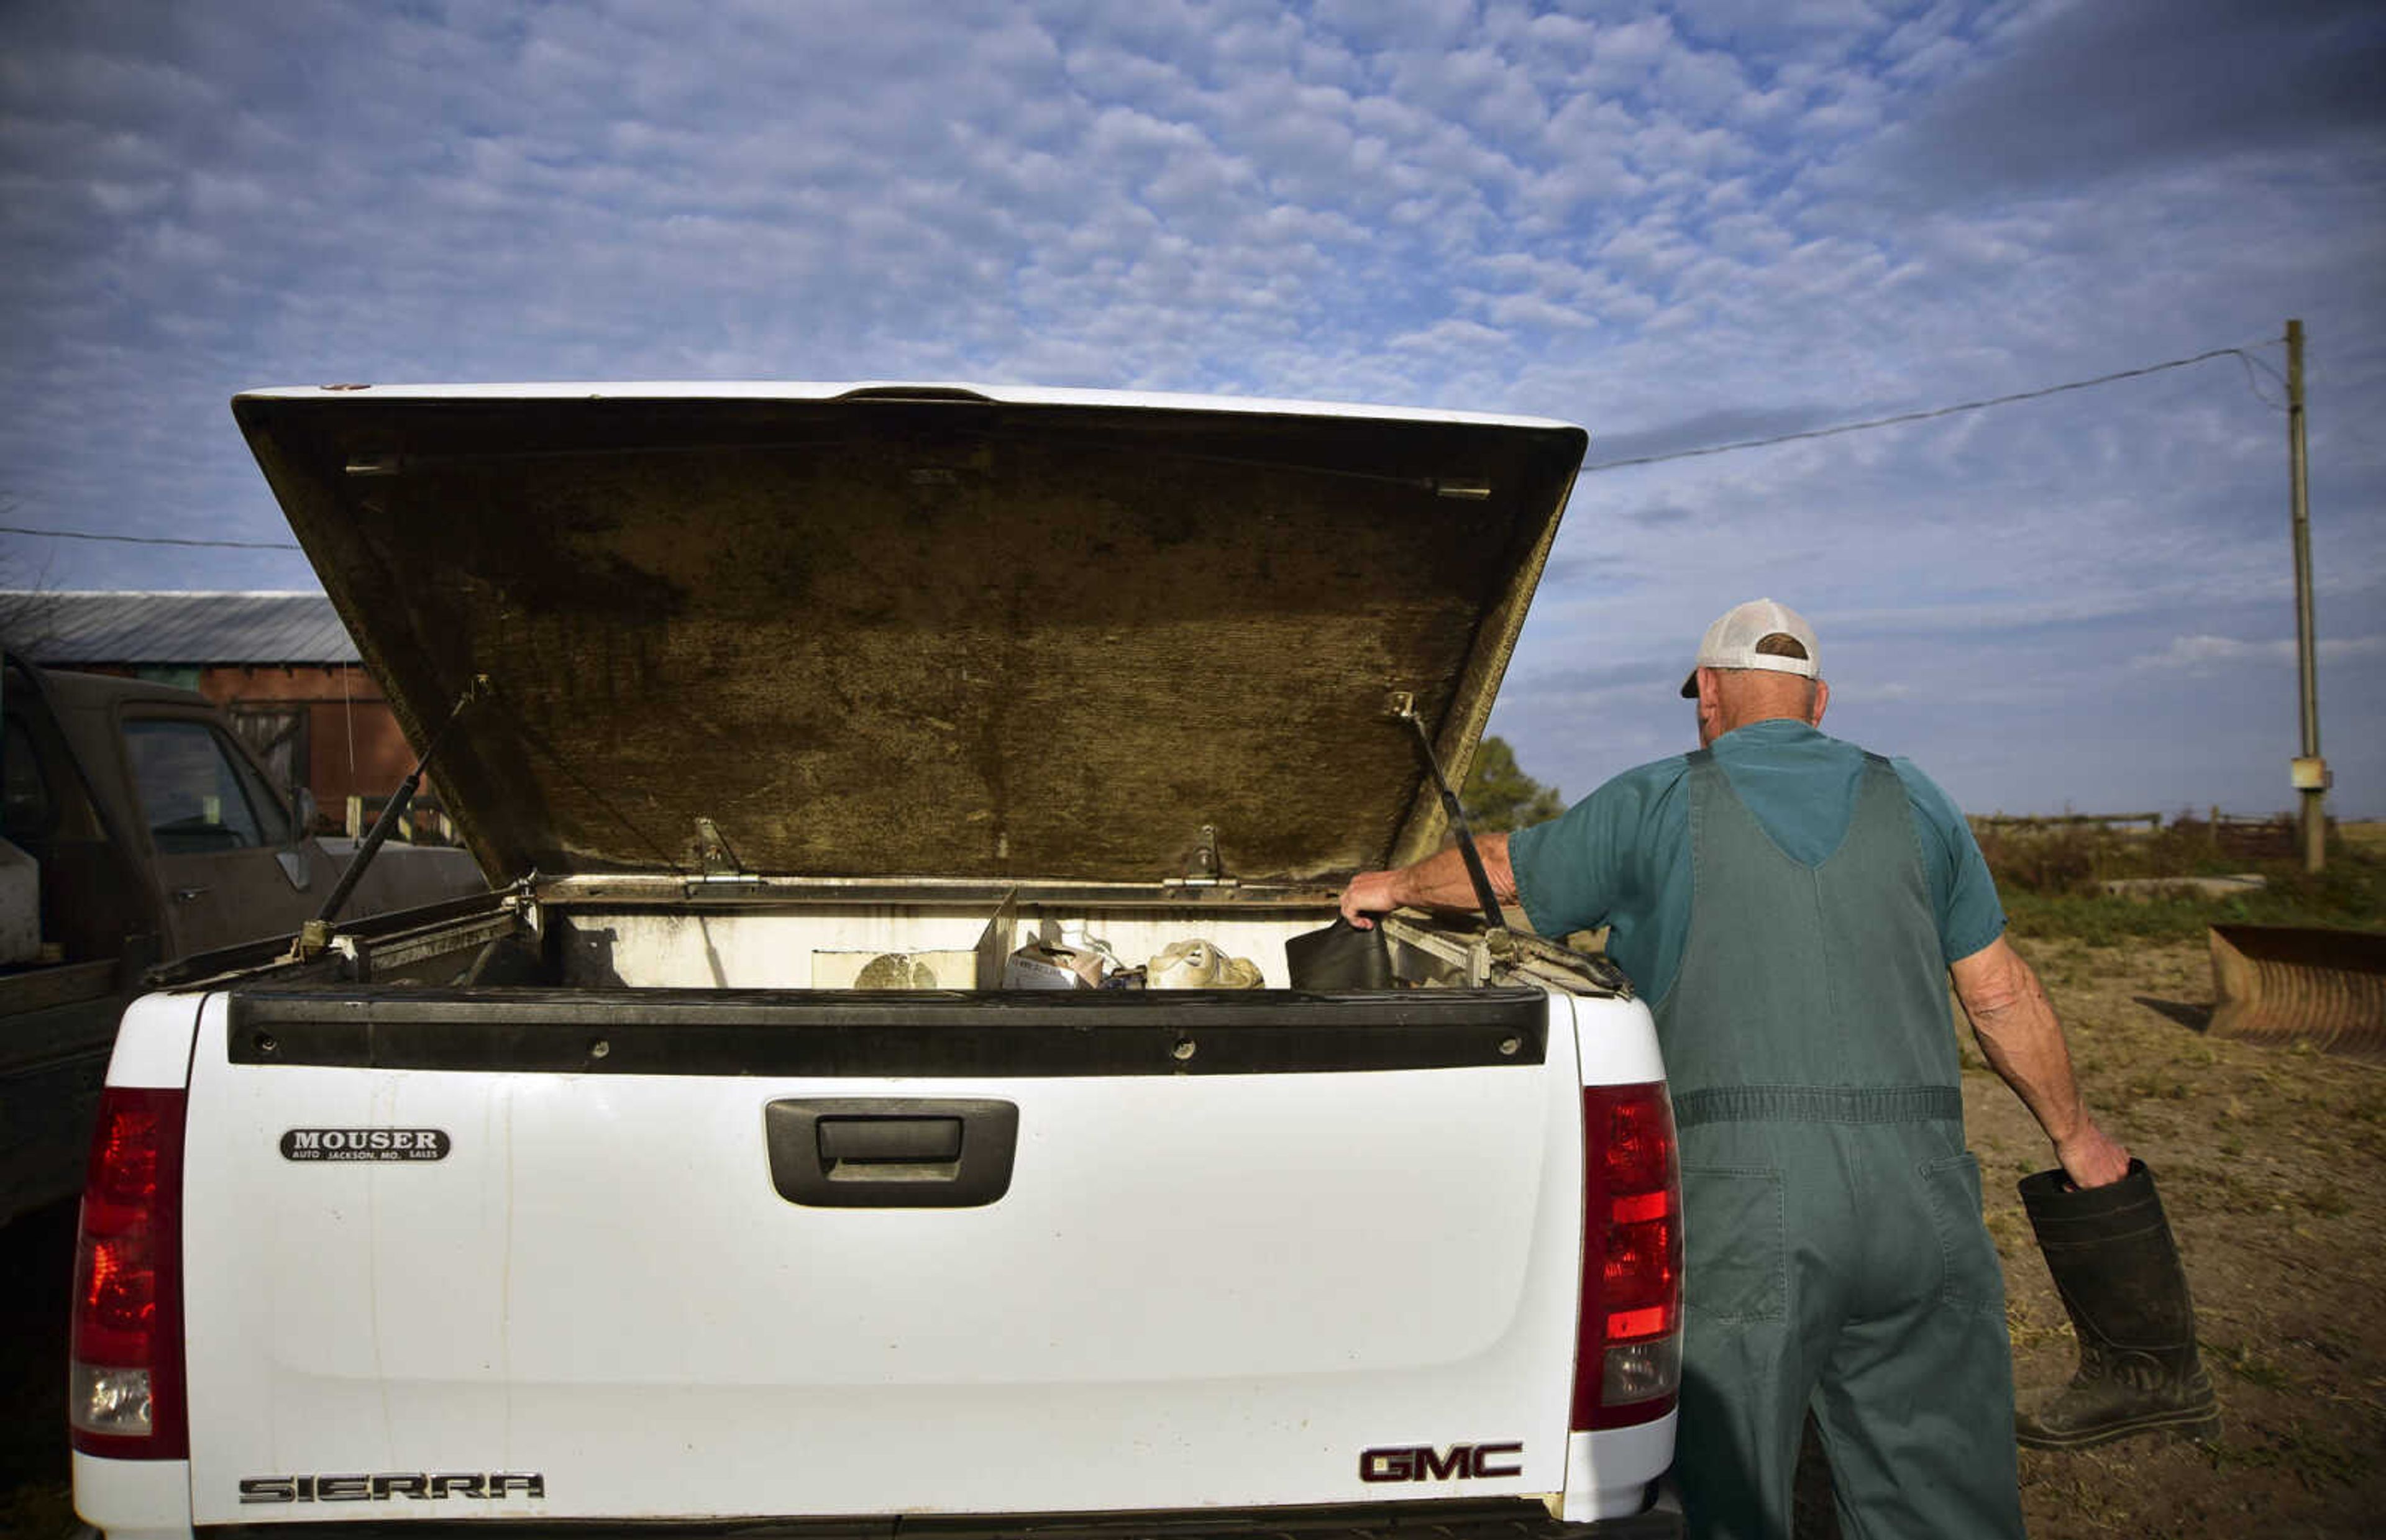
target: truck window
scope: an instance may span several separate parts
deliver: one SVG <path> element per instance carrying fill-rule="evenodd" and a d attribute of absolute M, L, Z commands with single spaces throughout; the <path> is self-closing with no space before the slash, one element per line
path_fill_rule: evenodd
<path fill-rule="evenodd" d="M 5 721 L 5 739 L 0 739 L 0 821 L 7 837 L 14 841 L 38 840 L 49 834 L 56 822 L 56 808 L 41 767 L 29 728 L 19 716 L 8 715 Z"/>
<path fill-rule="evenodd" d="M 135 784 L 154 842 L 160 854 L 197 854 L 282 844 L 287 837 L 283 811 L 257 778 L 207 723 L 191 720 L 157 719 L 125 722 L 125 742 Z"/>

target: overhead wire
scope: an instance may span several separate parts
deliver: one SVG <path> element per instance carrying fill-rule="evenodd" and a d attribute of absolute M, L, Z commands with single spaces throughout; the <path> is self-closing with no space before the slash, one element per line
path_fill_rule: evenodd
<path fill-rule="evenodd" d="M 2257 348 L 2240 349 L 2240 357 L 2251 366 L 2258 367 L 2283 386 L 2288 383 L 2286 376 L 2266 359 L 2259 357 Z M 2279 345 L 2274 343 L 2267 345 Z"/>
<path fill-rule="evenodd" d="M 1908 424 L 2090 389 L 2188 367 L 2222 357 L 2236 357 L 2245 370 L 2249 391 L 2275 412 L 2288 409 L 2261 390 L 2253 371 L 2257 367 L 2285 385 L 2284 377 L 2254 352 L 2254 346 L 2217 348 L 2187 357 L 2036 389 L 1821 428 L 1584 465 L 1582 474 L 1665 463 Z M 294 542 L 259 542 L 140 536 L 0 525 L 0 533 L 149 545 L 295 551 L 302 548 Z"/>
<path fill-rule="evenodd" d="M 2227 346 L 2189 357 L 2031 390 L 1850 423 L 1700 447 L 1600 462 L 1584 466 L 1583 473 L 1656 464 L 1828 437 L 1931 419 L 2092 388 L 2179 369 L 2226 357 L 2247 357 L 2245 349 Z"/>
<path fill-rule="evenodd" d="M 146 537 L 98 532 L 43 529 L 0 524 L 0 533 L 148 545 L 295 551 L 302 548 L 292 542 L 256 542 L 167 537 Z"/>
<path fill-rule="evenodd" d="M 2275 412 L 2285 414 L 2290 410 L 2289 403 L 2275 400 L 2262 389 L 2252 371 L 2257 368 L 2277 382 L 2280 388 L 2291 390 L 2292 386 L 2284 374 L 2259 354 L 2263 348 L 2283 346 L 2283 338 L 2272 338 L 2247 344 L 2239 350 L 2239 359 L 2246 369 L 2248 390 Z"/>
<path fill-rule="evenodd" d="M 2288 403 L 2275 400 L 2263 389 L 2253 370 L 2257 364 L 2266 371 L 2277 375 L 2267 363 L 2243 351 L 2237 356 L 2245 369 L 2247 388 L 2253 395 L 2274 412 L 2283 414 L 2290 410 Z M 2283 377 L 2279 377 L 2281 386 L 2287 383 Z"/>

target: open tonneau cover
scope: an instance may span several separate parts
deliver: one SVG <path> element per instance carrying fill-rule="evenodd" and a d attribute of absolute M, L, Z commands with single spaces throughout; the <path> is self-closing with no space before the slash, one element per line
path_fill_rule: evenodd
<path fill-rule="evenodd" d="M 1549 420 L 1278 402 L 934 385 L 593 385 L 293 388 L 241 394 L 233 410 L 320 577 L 419 743 L 480 675 L 494 686 L 441 752 L 441 788 L 494 875 L 697 870 L 710 863 L 769 875 L 1152 881 L 1206 844 L 1244 882 L 1303 883 L 1429 850 L 1441 830 L 1410 743 L 1385 717 L 1391 693 L 1412 694 L 1454 779 L 1480 732 L 1587 441 L 1581 430 Z"/>

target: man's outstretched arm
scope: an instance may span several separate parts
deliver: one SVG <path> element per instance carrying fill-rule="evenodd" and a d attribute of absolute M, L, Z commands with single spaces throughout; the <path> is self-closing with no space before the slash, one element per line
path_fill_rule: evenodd
<path fill-rule="evenodd" d="M 1341 895 L 1340 910 L 1355 928 L 1371 928 L 1373 916 L 1404 907 L 1457 911 L 1476 911 L 1479 905 L 1461 851 L 1455 845 L 1399 870 L 1363 872 L 1353 879 Z M 1515 903 L 1517 891 L 1505 833 L 1481 836 L 1476 843 L 1495 895 L 1502 904 Z"/>
<path fill-rule="evenodd" d="M 1954 987 L 1990 1068 L 2016 1093 L 2047 1133 L 2067 1175 L 2079 1187 L 2101 1186 L 2127 1175 L 2129 1154 L 2097 1127 L 2078 1091 L 2062 1028 L 2036 974 L 2002 934 L 1990 945 L 1952 966 Z"/>

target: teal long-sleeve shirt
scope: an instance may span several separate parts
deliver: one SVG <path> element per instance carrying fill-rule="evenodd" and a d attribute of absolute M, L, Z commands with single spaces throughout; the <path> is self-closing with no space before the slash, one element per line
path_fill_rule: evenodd
<path fill-rule="evenodd" d="M 1687 756 L 1675 756 L 1622 772 L 1553 820 L 1515 833 L 1508 851 L 1523 906 L 1537 933 L 1550 937 L 1610 925 L 1608 950 L 1651 1005 L 1669 993 L 1679 967 L 1691 915 L 1693 871 L 1689 841 Z M 1838 848 L 1851 821 L 1864 763 L 1864 750 L 1792 719 L 1757 721 L 1716 739 L 1710 746 L 1733 790 L 1784 854 L 1808 866 L 1819 865 Z M 1906 759 L 1890 761 L 1906 792 L 1928 884 L 1936 905 L 1943 959 L 1951 963 L 1993 943 L 2006 924 L 1991 877 L 1965 820 L 1945 793 Z"/>

